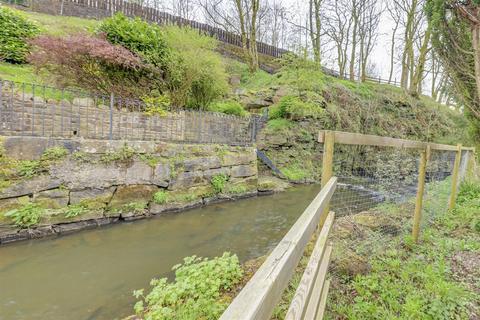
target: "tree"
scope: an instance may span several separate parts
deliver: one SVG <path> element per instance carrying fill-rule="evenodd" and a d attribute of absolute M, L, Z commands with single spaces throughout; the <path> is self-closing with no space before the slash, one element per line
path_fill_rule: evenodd
<path fill-rule="evenodd" d="M 314 60 L 319 66 L 321 62 L 321 8 L 322 0 L 309 0 L 309 30 L 313 53 L 314 57 Z"/>
<path fill-rule="evenodd" d="M 426 11 L 429 24 L 432 31 L 432 40 L 435 51 L 438 56 L 443 63 L 446 72 L 451 81 L 458 100 L 462 102 L 468 110 L 468 114 L 474 125 L 476 137 L 480 138 L 480 4 L 478 0 L 466 0 L 462 1 L 448 0 L 427 0 Z"/>
<path fill-rule="evenodd" d="M 258 70 L 257 30 L 260 8 L 260 0 L 205 0 L 201 5 L 203 8 L 208 21 L 228 31 L 236 32 L 240 35 L 243 54 L 249 66 L 250 72 L 254 72 Z"/>

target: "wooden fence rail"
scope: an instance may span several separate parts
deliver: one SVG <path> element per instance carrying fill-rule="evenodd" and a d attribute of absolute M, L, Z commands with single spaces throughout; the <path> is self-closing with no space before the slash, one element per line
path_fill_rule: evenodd
<path fill-rule="evenodd" d="M 276 305 L 279 301 L 299 262 L 306 246 L 311 239 L 321 220 L 325 209 L 328 205 L 337 185 L 337 178 L 333 177 L 322 189 L 285 236 L 223 314 L 220 320 L 266 320 L 270 318 Z M 334 214 L 330 213 L 326 219 L 315 246 L 312 256 L 290 309 L 288 319 L 308 319 L 300 317 L 306 313 L 315 314 L 323 313 L 328 286 L 325 277 L 331 251 L 331 247 L 326 245 L 329 232 L 333 224 Z"/>

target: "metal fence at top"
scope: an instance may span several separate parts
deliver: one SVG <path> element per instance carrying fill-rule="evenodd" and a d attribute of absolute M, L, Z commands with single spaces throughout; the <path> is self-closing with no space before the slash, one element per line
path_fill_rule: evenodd
<path fill-rule="evenodd" d="M 255 139 L 260 121 L 259 117 L 240 117 L 212 112 L 174 109 L 163 114 L 153 114 L 146 112 L 147 106 L 140 100 L 111 96 L 94 95 L 79 91 L 63 90 L 51 87 L 0 80 L 0 135 L 55 137 L 69 138 L 80 137 L 90 139 L 129 140 L 160 141 L 187 143 L 210 143 L 234 145 L 251 145 Z"/>

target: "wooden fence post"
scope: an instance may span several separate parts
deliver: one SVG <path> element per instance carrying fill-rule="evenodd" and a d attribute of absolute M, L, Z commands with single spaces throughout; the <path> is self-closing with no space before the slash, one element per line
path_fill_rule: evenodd
<path fill-rule="evenodd" d="M 321 186 L 323 189 L 333 175 L 333 159 L 334 155 L 335 133 L 332 131 L 324 131 L 324 139 L 322 169 Z M 329 212 L 329 206 L 327 206 L 321 215 L 319 225 L 320 229 L 323 225 Z"/>
<path fill-rule="evenodd" d="M 450 196 L 448 209 L 453 209 L 455 206 L 457 192 L 459 173 L 460 164 L 462 155 L 462 145 L 458 143 L 457 147 L 457 151 L 452 175 L 452 186 Z"/>
<path fill-rule="evenodd" d="M 418 183 L 415 209 L 413 222 L 412 235 L 417 244 L 420 231 L 420 226 L 422 214 L 423 204 L 423 199 L 425 187 L 425 182 L 427 165 L 430 157 L 431 150 L 430 146 L 427 146 L 426 150 L 422 151 L 421 154 L 420 162 L 419 166 Z"/>

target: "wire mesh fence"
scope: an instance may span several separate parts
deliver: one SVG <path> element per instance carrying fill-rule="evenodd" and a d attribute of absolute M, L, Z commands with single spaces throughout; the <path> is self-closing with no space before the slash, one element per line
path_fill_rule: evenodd
<path fill-rule="evenodd" d="M 51 87 L 0 80 L 0 135 L 56 137 L 68 138 L 79 137 L 91 139 L 165 141 L 187 143 L 211 143 L 235 145 L 250 145 L 254 141 L 260 118 L 255 116 L 249 117 L 240 117 L 213 112 L 173 109 L 167 112 L 149 112 L 148 106 L 143 101 L 114 96 L 96 95 L 80 91 L 68 90 L 63 90 Z"/>
<path fill-rule="evenodd" d="M 426 158 L 425 181 L 421 211 L 420 231 L 424 229 L 448 212 L 458 152 L 453 150 L 444 150 L 395 147 L 385 147 L 335 144 L 333 162 L 333 175 L 338 177 L 338 185 L 330 205 L 337 217 L 330 238 L 334 248 L 329 273 L 332 282 L 328 305 L 330 318 L 335 318 L 336 297 L 347 295 L 354 298 L 355 293 L 344 291 L 349 289 L 348 283 L 358 275 L 370 273 L 377 259 L 381 259 L 389 250 L 393 250 L 406 241 L 415 241 L 411 231 L 414 227 L 414 214 L 418 198 L 417 192 L 420 188 L 419 179 L 422 163 L 422 151 Z M 463 150 L 460 156 L 457 186 L 465 175 L 471 151 Z"/>

